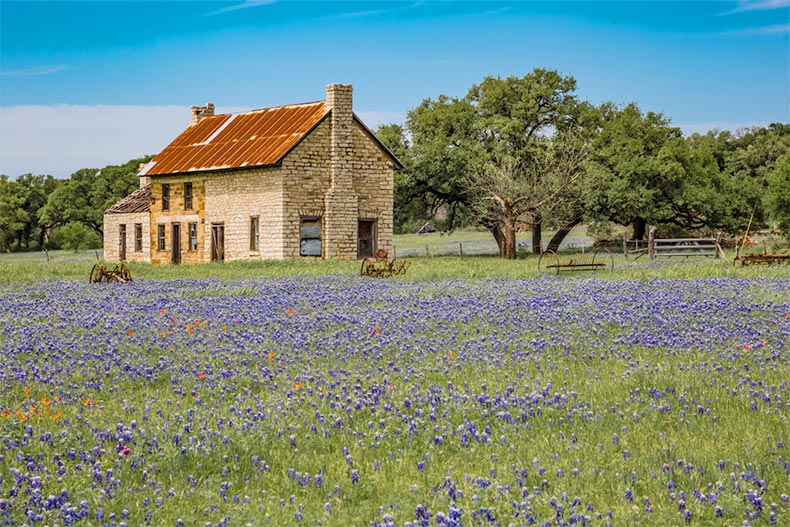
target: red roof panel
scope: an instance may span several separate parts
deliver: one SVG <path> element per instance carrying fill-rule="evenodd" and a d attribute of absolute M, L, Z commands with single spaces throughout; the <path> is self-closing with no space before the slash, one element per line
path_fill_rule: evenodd
<path fill-rule="evenodd" d="M 269 108 L 238 114 L 204 117 L 198 123 L 191 125 L 173 141 L 142 170 L 140 175 L 158 175 L 273 165 L 279 163 L 288 152 L 330 112 L 321 100 L 318 102 Z"/>

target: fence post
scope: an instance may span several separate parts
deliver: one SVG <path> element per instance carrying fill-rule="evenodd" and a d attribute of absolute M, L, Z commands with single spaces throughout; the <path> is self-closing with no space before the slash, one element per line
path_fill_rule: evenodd
<path fill-rule="evenodd" d="M 426 252 L 426 256 L 427 258 L 431 258 L 431 255 L 430 250 L 428 245 L 426 243 L 425 248 Z"/>
<path fill-rule="evenodd" d="M 627 241 L 627 236 L 625 230 L 623 233 L 623 244 L 624 258 L 626 259 L 628 258 Z"/>
<path fill-rule="evenodd" d="M 654 245 L 656 226 L 650 226 L 648 232 L 648 254 L 650 259 L 653 260 L 655 259 L 655 249 Z"/>
<path fill-rule="evenodd" d="M 459 243 L 459 247 L 460 257 L 463 258 L 464 256 L 463 247 L 462 243 Z"/>

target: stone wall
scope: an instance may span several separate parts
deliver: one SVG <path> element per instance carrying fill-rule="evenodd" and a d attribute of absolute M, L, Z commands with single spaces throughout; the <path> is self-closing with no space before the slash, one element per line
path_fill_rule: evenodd
<path fill-rule="evenodd" d="M 393 257 L 393 219 L 394 169 L 391 159 L 367 133 L 359 126 L 354 127 L 354 147 L 352 159 L 352 168 L 354 176 L 354 185 L 355 193 L 358 199 L 358 220 L 375 220 L 377 224 L 377 245 L 374 249 L 384 249 Z"/>
<path fill-rule="evenodd" d="M 148 242 L 150 235 L 150 218 L 147 212 L 140 213 L 105 214 L 103 222 L 104 248 L 104 260 L 110 262 L 116 262 L 120 260 L 120 225 L 126 225 L 126 261 L 151 262 Z M 135 251 L 135 245 L 136 225 L 140 225 L 142 229 L 142 251 Z"/>
<path fill-rule="evenodd" d="M 206 230 L 205 261 L 211 261 L 211 225 L 222 225 L 224 229 L 224 260 L 283 258 L 283 248 L 282 177 L 278 168 L 272 167 L 211 174 L 206 175 L 206 193 L 205 222 Z M 250 234 L 252 217 L 259 217 L 259 251 L 251 251 Z"/>
<path fill-rule="evenodd" d="M 151 224 L 149 236 L 150 258 L 153 264 L 164 264 L 171 263 L 173 258 L 173 225 L 177 223 L 180 227 L 180 254 L 182 263 L 196 263 L 205 261 L 205 254 L 204 247 L 206 236 L 204 229 L 205 187 L 205 175 L 195 175 L 173 176 L 152 178 L 151 185 L 152 200 L 150 208 Z M 197 225 L 198 243 L 196 250 L 190 250 L 189 243 L 189 227 L 191 223 Z M 185 182 L 192 182 L 192 208 L 185 209 L 184 188 Z M 170 184 L 170 191 L 169 210 L 163 211 L 162 189 L 164 184 Z M 164 225 L 165 241 L 165 249 L 160 251 L 158 244 L 158 237 L 159 225 Z"/>

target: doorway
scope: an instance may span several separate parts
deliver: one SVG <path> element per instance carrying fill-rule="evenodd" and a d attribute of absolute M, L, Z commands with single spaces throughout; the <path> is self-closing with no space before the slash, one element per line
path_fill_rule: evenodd
<path fill-rule="evenodd" d="M 177 264 L 181 262 L 181 253 L 180 230 L 180 223 L 172 223 L 172 263 Z"/>
<path fill-rule="evenodd" d="M 211 261 L 224 261 L 224 224 L 211 224 Z"/>
<path fill-rule="evenodd" d="M 360 220 L 358 223 L 358 246 L 357 257 L 360 258 L 373 257 L 376 252 L 376 221 L 366 220 Z"/>
<path fill-rule="evenodd" d="M 119 259 L 122 261 L 126 260 L 126 247 L 127 231 L 125 223 L 118 226 L 120 231 L 119 240 Z"/>

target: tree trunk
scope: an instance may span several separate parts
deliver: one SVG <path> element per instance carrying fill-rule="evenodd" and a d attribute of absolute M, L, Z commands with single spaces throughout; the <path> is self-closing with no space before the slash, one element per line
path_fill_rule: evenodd
<path fill-rule="evenodd" d="M 536 217 L 531 226 L 532 232 L 532 253 L 536 255 L 542 254 L 542 232 L 541 228 L 542 224 L 542 220 L 539 216 Z"/>
<path fill-rule="evenodd" d="M 565 224 L 564 223 L 551 239 L 547 247 L 547 251 L 557 252 L 561 243 L 563 242 L 566 237 L 572 230 L 572 229 L 582 221 L 582 216 L 580 216 Z"/>
<path fill-rule="evenodd" d="M 505 251 L 502 257 L 509 260 L 514 260 L 517 258 L 516 249 L 516 232 L 515 225 L 511 223 L 507 224 L 507 222 L 504 231 L 503 229 L 504 239 L 504 243 Z"/>
<path fill-rule="evenodd" d="M 646 228 L 646 223 L 645 219 L 640 217 L 633 220 L 633 233 L 632 240 L 639 240 L 644 239 Z"/>
<path fill-rule="evenodd" d="M 504 258 L 505 249 L 504 246 L 504 235 L 499 225 L 493 225 L 495 226 L 489 227 L 489 229 L 493 236 L 497 244 L 499 252 L 500 257 Z"/>
<path fill-rule="evenodd" d="M 497 225 L 489 229 L 494 237 L 497 243 L 499 251 L 499 255 L 501 258 L 511 260 L 516 259 L 516 233 L 515 226 L 506 224 L 505 226 Z"/>

